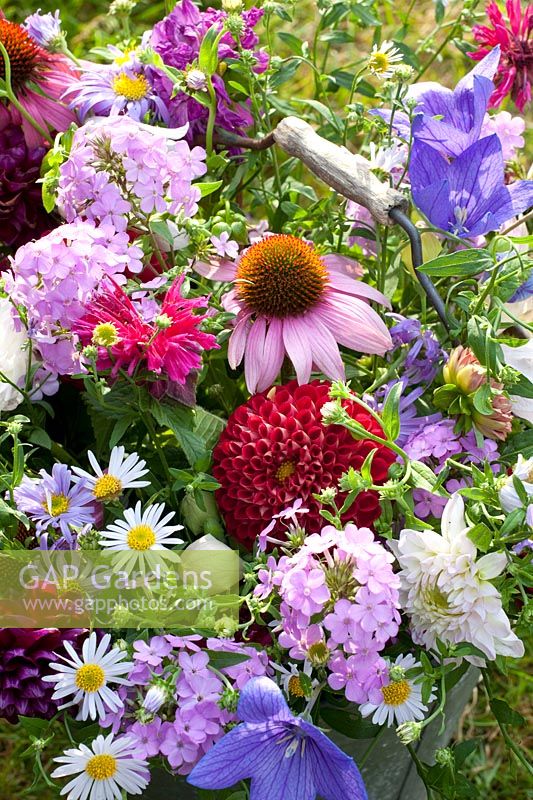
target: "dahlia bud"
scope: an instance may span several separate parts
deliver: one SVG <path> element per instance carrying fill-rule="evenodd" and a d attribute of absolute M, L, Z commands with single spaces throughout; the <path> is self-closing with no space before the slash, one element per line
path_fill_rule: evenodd
<path fill-rule="evenodd" d="M 446 409 L 450 415 L 457 415 L 464 430 L 468 431 L 473 423 L 481 434 L 492 439 L 505 440 L 512 429 L 512 408 L 510 399 L 502 391 L 503 385 L 491 378 L 488 382 L 489 394 L 480 396 L 479 390 L 487 386 L 487 371 L 469 348 L 459 346 L 452 351 L 448 361 L 443 370 L 445 384 L 434 392 L 434 402 L 437 407 Z"/>
<path fill-rule="evenodd" d="M 198 69 L 190 69 L 186 74 L 185 80 L 187 88 L 193 91 L 207 91 L 207 78 L 204 72 Z"/>
<path fill-rule="evenodd" d="M 413 721 L 407 721 L 396 728 L 396 733 L 401 742 L 405 745 L 407 745 L 419 740 L 422 732 L 423 727 L 422 723 Z"/>
<path fill-rule="evenodd" d="M 470 349 L 458 346 L 451 353 L 448 361 L 443 370 L 443 375 L 445 383 L 457 386 L 464 394 L 469 394 L 477 390 L 486 381 L 486 371 Z"/>

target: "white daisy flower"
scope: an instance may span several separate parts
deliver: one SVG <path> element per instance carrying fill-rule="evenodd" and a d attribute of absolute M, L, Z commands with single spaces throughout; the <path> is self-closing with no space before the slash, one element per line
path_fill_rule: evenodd
<path fill-rule="evenodd" d="M 76 482 L 83 480 L 92 493 L 97 501 L 104 502 L 117 499 L 126 488 L 138 488 L 148 486 L 150 481 L 138 480 L 148 473 L 145 461 L 140 459 L 136 452 L 126 456 L 124 447 L 117 446 L 112 449 L 108 468 L 104 470 L 98 463 L 92 451 L 88 451 L 87 455 L 95 475 L 76 467 L 71 468 L 77 477 Z"/>
<path fill-rule="evenodd" d="M 79 747 L 65 750 L 63 755 L 53 759 L 61 765 L 52 772 L 53 779 L 76 775 L 61 791 L 60 795 L 67 795 L 66 800 L 115 800 L 122 797 L 122 789 L 129 795 L 141 795 L 150 781 L 147 761 L 133 757 L 136 744 L 134 740 L 127 736 L 120 736 L 115 739 L 112 733 L 105 737 L 101 734 L 94 739 L 89 747 L 82 743 Z"/>
<path fill-rule="evenodd" d="M 400 50 L 394 46 L 393 42 L 389 40 L 385 40 L 379 46 L 374 44 L 373 48 L 368 60 L 368 68 L 372 74 L 380 78 L 390 78 L 393 74 L 392 67 L 402 62 L 403 57 Z"/>
<path fill-rule="evenodd" d="M 389 673 L 389 684 L 371 692 L 369 701 L 363 704 L 358 708 L 363 717 L 372 716 L 372 723 L 380 725 L 385 724 L 389 727 L 400 725 L 404 723 L 423 719 L 427 712 L 427 707 L 422 701 L 422 693 L 421 686 L 413 680 L 404 676 L 394 680 L 398 676 L 420 665 L 411 654 L 398 656 L 393 664 L 388 661 Z M 434 698 L 433 693 L 429 698 L 431 702 Z"/>
<path fill-rule="evenodd" d="M 148 551 L 164 551 L 167 545 L 183 544 L 183 539 L 171 535 L 177 531 L 183 530 L 183 525 L 170 525 L 166 524 L 174 517 L 174 512 L 170 512 L 162 518 L 165 508 L 163 503 L 148 506 L 143 512 L 139 500 L 134 509 L 125 509 L 124 514 L 124 519 L 118 519 L 102 532 L 100 543 L 103 548 L 113 551 L 131 551 L 139 561 L 143 561 L 144 554 Z"/>
<path fill-rule="evenodd" d="M 116 692 L 109 688 L 108 683 L 131 685 L 130 681 L 123 677 L 133 666 L 133 662 L 124 662 L 126 653 L 115 647 L 108 651 L 111 638 L 110 634 L 104 635 L 98 644 L 95 631 L 84 641 L 81 658 L 69 642 L 63 643 L 71 659 L 58 655 L 65 663 L 54 663 L 49 666 L 59 673 L 42 677 L 44 681 L 56 684 L 53 696 L 54 700 L 62 699 L 71 695 L 75 696 L 68 702 L 60 706 L 59 710 L 76 705 L 80 706 L 78 719 L 102 719 L 108 711 L 115 712 L 123 707 L 122 701 Z"/>
<path fill-rule="evenodd" d="M 407 148 L 402 142 L 395 142 L 389 147 L 382 147 L 378 148 L 374 142 L 370 142 L 370 150 L 369 161 L 372 169 L 378 169 L 383 171 L 389 173 L 395 168 L 404 166 L 407 156 Z"/>

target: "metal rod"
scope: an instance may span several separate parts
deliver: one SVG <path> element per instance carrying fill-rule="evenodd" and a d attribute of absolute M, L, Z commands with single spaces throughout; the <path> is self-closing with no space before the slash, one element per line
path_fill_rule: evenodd
<path fill-rule="evenodd" d="M 420 232 L 416 226 L 404 211 L 399 208 L 394 208 L 389 211 L 389 217 L 401 227 L 407 234 L 410 241 L 412 260 L 415 273 L 432 306 L 434 307 L 443 324 L 448 332 L 450 331 L 450 323 L 454 321 L 448 314 L 443 301 L 432 282 L 429 276 L 425 274 L 418 269 L 423 263 L 423 259 L 422 242 Z"/>

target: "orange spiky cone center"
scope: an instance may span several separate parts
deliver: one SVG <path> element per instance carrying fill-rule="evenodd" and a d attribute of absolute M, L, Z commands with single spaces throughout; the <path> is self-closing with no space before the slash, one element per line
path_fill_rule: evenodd
<path fill-rule="evenodd" d="M 0 18 L 0 41 L 4 46 L 9 57 L 12 87 L 16 90 L 22 88 L 34 75 L 42 55 L 43 51 L 27 32 L 20 25 Z M 0 57 L 0 78 L 5 79 L 5 68 L 4 59 Z"/>
<path fill-rule="evenodd" d="M 236 283 L 238 296 L 253 311 L 259 314 L 277 318 L 301 315 L 313 307 L 323 295 L 328 276 L 327 268 L 313 246 L 294 236 L 282 234 L 268 237 L 250 247 L 241 257 L 237 270 Z"/>

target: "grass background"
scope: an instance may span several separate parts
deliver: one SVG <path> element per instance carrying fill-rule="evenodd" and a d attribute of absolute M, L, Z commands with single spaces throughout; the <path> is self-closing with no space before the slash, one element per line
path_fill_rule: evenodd
<path fill-rule="evenodd" d="M 464 713 L 456 734 L 457 740 L 477 738 L 478 746 L 467 762 L 469 774 L 485 800 L 533 800 L 533 783 L 526 783 L 526 776 L 506 750 L 480 685 Z M 107 15 L 108 3 L 102 0 L 47 0 L 15 2 L 8 0 L 2 4 L 2 9 L 9 19 L 20 22 L 39 6 L 42 12 L 53 11 L 60 5 L 63 25 L 68 34 L 71 48 L 76 52 L 86 54 L 88 48 L 121 37 L 120 23 Z M 29 743 L 27 732 L 18 726 L 14 727 L 0 721 L 0 800 L 23 798 L 27 800 L 57 800 L 60 790 L 47 787 L 38 771 L 36 784 L 32 785 L 35 762 L 33 753 L 25 753 Z M 533 658 L 529 657 L 512 667 L 507 677 L 503 676 L 495 682 L 496 693 L 526 718 L 527 726 L 512 733 L 524 747 L 533 746 L 532 677 Z M 414 2 L 406 14 L 406 3 L 381 0 L 378 11 L 386 22 L 383 39 L 401 24 L 408 26 L 407 43 L 414 44 L 434 28 L 434 0 L 421 0 Z M 424 80 L 442 80 L 451 87 L 455 78 L 465 73 L 467 60 L 452 46 L 443 52 L 443 56 L 424 76 Z M 298 31 L 303 39 L 311 40 L 318 17 L 314 0 L 300 0 L 296 5 L 296 20 L 294 24 L 282 23 L 282 29 Z M 164 16 L 166 3 L 140 0 L 133 15 L 135 30 L 142 31 Z M 59 725 L 55 735 L 42 754 L 43 769 L 49 773 L 52 765 L 51 759 L 69 744 Z M 310 95 L 309 75 L 301 75 L 290 87 L 295 96 Z M 355 51 L 369 52 L 371 46 L 372 30 L 361 30 L 354 45 Z M 346 45 L 332 56 L 331 65 L 339 67 L 339 61 L 352 60 L 358 55 Z M 462 7 L 462 2 L 450 3 L 446 19 L 452 19 Z M 437 47 L 442 38 L 436 40 Z"/>

